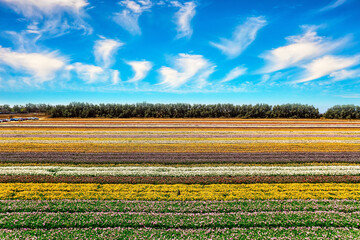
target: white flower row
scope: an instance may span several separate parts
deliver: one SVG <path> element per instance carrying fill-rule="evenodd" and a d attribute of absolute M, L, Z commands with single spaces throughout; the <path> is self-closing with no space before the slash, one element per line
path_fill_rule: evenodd
<path fill-rule="evenodd" d="M 93 167 L 77 167 L 55 166 L 10 166 L 0 167 L 0 175 L 51 175 L 74 176 L 261 176 L 282 175 L 286 176 L 295 175 L 360 175 L 360 165 L 352 165 L 350 166 L 249 166 L 199 167 L 145 167 L 139 166 Z"/>

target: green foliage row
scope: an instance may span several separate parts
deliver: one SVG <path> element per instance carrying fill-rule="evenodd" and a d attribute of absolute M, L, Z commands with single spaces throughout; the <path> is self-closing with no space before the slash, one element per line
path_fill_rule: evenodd
<path fill-rule="evenodd" d="M 294 227 L 290 228 L 281 228 L 256 228 L 246 229 L 242 228 L 222 229 L 165 229 L 143 228 L 139 229 L 131 228 L 106 228 L 70 229 L 64 228 L 47 230 L 41 229 L 16 229 L 12 230 L 4 229 L 0 229 L 0 239 L 8 240 L 17 239 L 35 239 L 39 240 L 58 239 L 108 239 L 110 240 L 117 239 L 166 239 L 250 239 L 254 240 L 257 239 L 261 240 L 268 239 L 291 239 L 295 240 L 310 239 L 360 239 L 360 231 L 356 228 L 298 228 Z"/>
<path fill-rule="evenodd" d="M 0 113 L 8 114 L 13 113 L 44 113 L 48 111 L 52 108 L 52 106 L 48 104 L 35 104 L 29 103 L 25 105 L 15 105 L 11 107 L 9 104 L 0 105 Z"/>
<path fill-rule="evenodd" d="M 174 228 L 185 229 L 214 228 L 233 228 L 270 227 L 358 227 L 360 220 L 360 213 L 356 212 L 352 213 L 337 212 L 333 211 L 325 212 L 319 211 L 315 212 L 299 211 L 301 212 L 283 211 L 278 212 L 260 212 L 216 213 L 200 213 L 196 214 L 192 213 L 134 213 L 112 212 L 56 213 L 44 213 L 40 212 L 34 213 L 22 213 L 0 214 L 0 228 L 14 229 L 15 228 L 41 228 L 50 229 L 67 227 L 65 228 L 94 228 L 121 227 L 142 228 L 146 227 L 162 229 Z"/>
<path fill-rule="evenodd" d="M 106 228 L 70 229 L 64 228 L 47 230 L 41 229 L 16 229 L 12 230 L 4 229 L 0 229 L 0 239 L 8 240 L 13 239 L 35 239 L 39 240 L 58 239 L 107 239 L 111 240 L 116 239 L 147 239 L 215 239 L 250 239 L 254 240 L 275 239 L 291 239 L 295 240 L 310 239 L 360 239 L 360 231 L 356 228 L 295 228 L 281 228 L 256 228 L 246 229 L 242 228 L 222 229 L 165 229 L 143 228 L 139 229 L 131 228 Z"/>
<path fill-rule="evenodd" d="M 130 212 L 149 213 L 153 212 L 160 213 L 224 213 L 247 212 L 260 212 L 287 211 L 306 211 L 310 212 L 321 211 L 334 211 L 347 213 L 360 212 L 360 206 L 359 201 L 351 200 L 248 200 L 226 201 L 138 201 L 116 200 L 44 200 L 40 201 L 36 200 L 2 200 L 0 203 L 0 213 L 43 212 L 59 213 L 64 212 L 72 213 L 89 212 Z"/>
<path fill-rule="evenodd" d="M 272 106 L 267 104 L 245 105 L 221 104 L 186 104 L 182 103 L 172 104 L 151 104 L 147 103 L 127 104 L 103 104 L 75 103 L 71 103 L 68 105 L 57 105 L 52 107 L 47 113 L 52 117 L 77 117 L 84 118 L 95 117 L 118 118 L 132 118 L 136 117 L 141 118 L 224 118 L 320 118 L 319 110 L 312 106 L 299 104 L 288 104 Z"/>
<path fill-rule="evenodd" d="M 337 105 L 328 109 L 324 115 L 325 118 L 334 119 L 360 119 L 360 106 L 350 105 Z"/>
<path fill-rule="evenodd" d="M 311 105 L 299 104 L 285 104 L 279 105 L 257 104 L 253 105 L 215 104 L 187 104 L 183 103 L 169 104 L 155 104 L 147 103 L 125 104 L 95 104 L 74 102 L 67 105 L 30 104 L 22 105 L 15 105 L 11 108 L 10 105 L 0 105 L 0 113 L 47 113 L 50 117 L 91 118 L 97 117 L 114 118 L 307 118 L 314 119 L 322 117 L 330 119 L 360 119 L 360 106 L 350 105 L 337 105 L 330 108 L 323 114 L 320 114 L 318 109 Z"/>

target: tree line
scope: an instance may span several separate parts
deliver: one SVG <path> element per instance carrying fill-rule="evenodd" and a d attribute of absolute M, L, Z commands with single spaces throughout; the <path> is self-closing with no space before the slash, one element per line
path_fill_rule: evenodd
<path fill-rule="evenodd" d="M 337 105 L 328 109 L 324 115 L 325 118 L 334 119 L 360 119 L 360 106 L 350 105 Z"/>
<path fill-rule="evenodd" d="M 35 104 L 29 103 L 25 105 L 13 105 L 12 107 L 8 104 L 0 105 L 0 113 L 5 114 L 9 114 L 36 113 L 45 113 L 49 111 L 50 109 L 54 107 L 48 104 Z"/>
<path fill-rule="evenodd" d="M 45 113 L 51 117 L 56 118 L 60 117 L 69 118 L 92 118 L 96 117 L 113 118 L 312 118 L 314 119 L 323 117 L 331 119 L 360 119 L 360 107 L 353 105 L 337 105 L 327 110 L 324 114 L 320 114 L 318 109 L 311 105 L 303 104 L 285 104 L 279 105 L 257 104 L 253 105 L 249 104 L 238 105 L 230 104 L 188 104 L 184 103 L 168 104 L 154 104 L 148 103 L 124 104 L 94 104 L 88 103 L 74 102 L 67 105 L 30 104 L 22 105 L 15 105 L 11 107 L 8 105 L 0 105 L 0 113 Z"/>

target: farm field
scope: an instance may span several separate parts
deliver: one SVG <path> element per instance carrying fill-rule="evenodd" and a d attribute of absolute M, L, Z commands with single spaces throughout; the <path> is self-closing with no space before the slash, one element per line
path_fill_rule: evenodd
<path fill-rule="evenodd" d="M 44 119 L 39 121 L 0 123 L 0 239 L 125 239 L 307 239 L 360 239 L 360 121 L 330 120 L 250 119 Z"/>

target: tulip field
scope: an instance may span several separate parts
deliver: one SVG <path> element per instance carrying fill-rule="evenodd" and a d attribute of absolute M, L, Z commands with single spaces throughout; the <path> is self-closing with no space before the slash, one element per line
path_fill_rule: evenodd
<path fill-rule="evenodd" d="M 241 119 L 84 119 L 44 119 L 37 121 L 0 123 L 0 239 L 237 239 L 360 239 L 360 121 L 351 120 Z"/>

